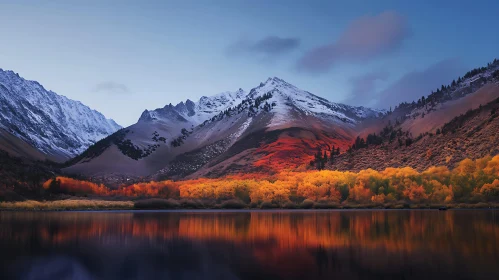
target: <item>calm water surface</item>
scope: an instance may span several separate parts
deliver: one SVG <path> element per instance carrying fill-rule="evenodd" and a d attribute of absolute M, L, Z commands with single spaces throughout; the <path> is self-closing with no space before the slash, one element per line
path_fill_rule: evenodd
<path fill-rule="evenodd" d="M 183 212 L 0 212 L 0 279 L 424 279 L 499 279 L 499 210 L 455 210 L 443 211 L 423 210 L 379 211 L 361 210 L 355 211 Z"/>

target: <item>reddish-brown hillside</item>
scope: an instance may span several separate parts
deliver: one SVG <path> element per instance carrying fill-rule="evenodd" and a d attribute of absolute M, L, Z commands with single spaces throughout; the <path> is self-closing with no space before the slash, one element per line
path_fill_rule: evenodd
<path fill-rule="evenodd" d="M 326 149 L 330 149 L 333 145 L 341 149 L 345 149 L 352 140 L 352 132 L 348 132 L 341 130 L 333 130 L 329 132 L 318 130 L 293 127 L 287 129 L 262 132 L 253 134 L 241 140 L 233 146 L 222 156 L 212 163 L 205 167 L 188 176 L 188 178 L 211 177 L 217 177 L 229 174 L 246 173 L 274 173 L 287 170 L 305 169 L 313 158 L 319 148 Z M 249 143 L 254 145 L 248 146 Z"/>
<path fill-rule="evenodd" d="M 499 154 L 499 98 L 491 102 L 457 116 L 441 126 L 433 129 L 428 132 L 417 136 L 405 130 L 404 124 L 391 128 L 397 133 L 391 143 L 385 139 L 381 145 L 370 145 L 366 148 L 354 149 L 335 158 L 329 168 L 341 170 L 351 170 L 356 171 L 371 168 L 377 170 L 382 170 L 388 167 L 398 167 L 409 166 L 419 170 L 423 170 L 431 166 L 441 165 L 451 168 L 458 162 L 466 158 L 475 159 L 490 155 Z M 495 97 L 499 96 L 499 87 L 495 86 Z M 418 122 L 422 127 L 423 118 Z"/>

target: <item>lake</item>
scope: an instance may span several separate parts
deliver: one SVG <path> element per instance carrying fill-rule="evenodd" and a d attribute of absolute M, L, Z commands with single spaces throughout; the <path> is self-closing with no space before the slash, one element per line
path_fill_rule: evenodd
<path fill-rule="evenodd" d="M 499 279 L 499 210 L 374 210 L 284 211 L 175 211 L 59 212 L 0 212 L 0 279 L 424 279 Z"/>

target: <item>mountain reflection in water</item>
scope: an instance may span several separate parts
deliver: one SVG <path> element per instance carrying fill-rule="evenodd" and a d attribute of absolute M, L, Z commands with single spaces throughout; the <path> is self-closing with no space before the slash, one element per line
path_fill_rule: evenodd
<path fill-rule="evenodd" d="M 369 279 L 499 279 L 499 210 L 456 210 L 442 211 L 424 210 L 380 211 L 360 210 L 356 211 L 293 211 L 187 212 L 0 212 L 0 279 Z"/>

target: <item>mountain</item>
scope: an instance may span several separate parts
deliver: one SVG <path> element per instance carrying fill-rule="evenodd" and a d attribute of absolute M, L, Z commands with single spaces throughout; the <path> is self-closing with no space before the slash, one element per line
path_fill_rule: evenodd
<path fill-rule="evenodd" d="M 418 100 L 410 103 L 406 102 L 399 104 L 394 111 L 389 113 L 382 118 L 368 121 L 363 124 L 364 128 L 359 134 L 359 138 L 354 141 L 347 153 L 335 156 L 322 168 L 357 171 L 367 169 L 383 170 L 389 167 L 400 167 L 409 166 L 421 171 L 433 166 L 446 166 L 453 169 L 462 159 L 475 159 L 499 154 L 499 72 L 499 61 L 495 60 L 486 67 L 478 68 L 470 71 L 448 85 L 444 85 L 427 96 L 423 96 Z"/>
<path fill-rule="evenodd" d="M 42 159 L 46 158 L 59 161 L 63 161 L 78 155 L 85 151 L 90 145 L 122 128 L 111 119 L 107 119 L 100 113 L 91 109 L 80 102 L 72 100 L 47 90 L 38 82 L 26 80 L 12 71 L 5 71 L 0 68 L 0 147 L 13 155 L 28 157 L 34 159 Z"/>
<path fill-rule="evenodd" d="M 188 123 L 192 125 L 197 125 L 219 113 L 220 112 L 237 105 L 243 100 L 246 94 L 242 88 L 234 92 L 224 92 L 210 97 L 202 96 L 198 102 L 194 102 L 188 99 L 184 102 L 181 102 L 174 106 L 170 104 L 152 111 L 145 110 L 140 117 L 138 122 L 171 122 L 178 121 Z"/>
<path fill-rule="evenodd" d="M 65 172 L 90 176 L 94 180 L 116 186 L 129 181 L 218 177 L 233 174 L 273 173 L 284 170 L 306 170 L 317 167 L 343 170 L 382 169 L 389 167 L 409 166 L 422 170 L 433 165 L 445 165 L 451 168 L 464 157 L 474 158 L 497 154 L 498 139 L 497 132 L 496 103 L 499 96 L 499 62 L 495 61 L 486 67 L 474 69 L 450 84 L 442 87 L 416 101 L 401 103 L 391 112 L 335 103 L 298 88 L 277 77 L 269 78 L 247 93 L 242 90 L 202 98 L 197 102 L 188 101 L 151 111 L 145 111 L 137 123 L 114 134 L 93 146 L 78 157 L 69 162 Z M 341 151 L 339 155 L 335 151 L 332 161 L 322 162 L 324 153 L 330 158 L 332 146 Z"/>
<path fill-rule="evenodd" d="M 48 158 L 47 156 L 36 148 L 31 145 L 27 142 L 17 137 L 3 128 L 0 128 L 0 150 L 8 152 L 11 156 L 34 160 L 42 161 Z"/>
<path fill-rule="evenodd" d="M 226 92 L 210 97 L 203 97 L 197 102 L 188 101 L 150 111 L 145 110 L 137 123 L 120 131 L 97 143 L 71 162 L 65 172 L 82 174 L 118 183 L 134 177 L 171 178 L 214 176 L 243 171 L 249 172 L 299 166 L 307 163 L 313 156 L 318 145 L 329 145 L 333 143 L 344 148 L 355 138 L 362 122 L 368 119 L 375 119 L 385 115 L 385 111 L 334 103 L 300 89 L 281 79 L 274 77 L 267 80 L 247 93 L 240 89 L 234 92 Z"/>

